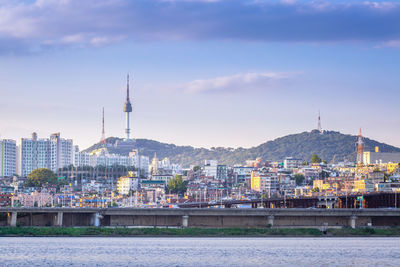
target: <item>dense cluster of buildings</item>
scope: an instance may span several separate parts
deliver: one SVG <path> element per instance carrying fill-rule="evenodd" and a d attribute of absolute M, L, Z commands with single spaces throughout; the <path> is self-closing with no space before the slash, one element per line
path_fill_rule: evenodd
<path fill-rule="evenodd" d="M 129 78 L 128 76 L 127 95 L 123 110 L 126 114 L 126 138 L 113 145 L 130 152 L 126 155 L 110 153 L 104 136 L 104 109 L 103 113 L 103 127 L 101 145 L 98 149 L 90 152 L 80 151 L 78 146 L 74 146 L 73 140 L 61 138 L 60 133 L 51 134 L 49 138 L 39 138 L 35 132 L 31 138 L 22 138 L 19 144 L 14 140 L 6 139 L 0 140 L 0 206 L 68 206 L 75 207 L 120 206 L 159 207 L 172 206 L 184 202 L 213 202 L 233 199 L 268 198 L 276 197 L 291 198 L 310 196 L 335 196 L 354 193 L 391 192 L 400 192 L 400 153 L 381 153 L 377 147 L 374 152 L 364 151 L 361 130 L 359 135 L 356 162 L 332 164 L 316 160 L 310 164 L 303 159 L 288 157 L 279 162 L 266 161 L 260 158 L 248 160 L 242 165 L 227 166 L 214 159 L 205 160 L 203 164 L 184 169 L 178 164 L 171 163 L 168 158 L 158 160 L 156 153 L 150 162 L 149 156 L 140 155 L 133 139 L 131 139 L 130 118 L 132 107 L 129 97 Z M 57 175 L 57 184 L 45 184 L 41 187 L 30 187 L 25 183 L 28 175 L 34 170 L 42 168 L 51 169 Z M 324 134 L 319 119 L 318 132 Z"/>
<path fill-rule="evenodd" d="M 27 177 L 29 173 L 36 169 L 46 168 L 56 172 L 60 169 L 68 167 L 103 166 L 107 167 L 114 166 L 120 166 L 140 168 L 147 171 L 150 164 L 149 158 L 139 154 L 137 150 L 133 150 L 128 156 L 108 153 L 107 149 L 99 149 L 91 153 L 81 152 L 78 147 L 73 145 L 73 140 L 61 138 L 60 133 L 53 134 L 48 138 L 38 138 L 37 134 L 33 133 L 31 138 L 22 138 L 18 147 L 16 141 L 8 139 L 0 140 L 0 177 L 10 177 L 15 176 Z"/>
<path fill-rule="evenodd" d="M 138 169 L 125 168 L 118 171 L 110 169 L 101 171 L 92 169 L 92 175 L 80 179 L 77 173 L 69 173 L 70 176 L 62 176 L 67 182 L 59 187 L 53 185 L 40 188 L 24 187 L 24 180 L 16 177 L 12 179 L 3 179 L 0 186 L 2 205 L 94 207 L 103 206 L 170 207 L 182 202 L 215 202 L 233 199 L 272 198 L 288 198 L 326 196 L 335 196 L 355 194 L 368 194 L 374 192 L 400 192 L 400 173 L 399 162 L 382 162 L 371 164 L 340 163 L 336 164 L 327 164 L 323 162 L 308 163 L 294 158 L 289 157 L 280 162 L 263 161 L 259 159 L 248 161 L 243 165 L 228 166 L 223 164 L 219 164 L 217 160 L 205 160 L 203 164 L 184 169 L 175 164 L 171 164 L 167 158 L 160 160 L 155 155 L 148 167 L 147 172 L 143 173 Z M 170 181 L 178 177 L 184 182 L 184 192 L 172 192 L 168 185 Z"/>

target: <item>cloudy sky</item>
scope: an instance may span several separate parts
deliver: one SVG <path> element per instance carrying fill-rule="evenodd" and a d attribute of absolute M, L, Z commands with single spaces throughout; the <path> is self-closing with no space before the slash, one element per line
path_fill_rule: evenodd
<path fill-rule="evenodd" d="M 249 147 L 285 135 L 314 129 L 317 125 L 318 110 L 322 111 L 322 128 L 353 134 L 361 127 L 366 136 L 400 147 L 399 131 L 400 127 L 400 3 L 396 1 L 372 1 L 230 0 L 40 0 L 0 0 L 0 137 L 18 139 L 29 136 L 34 130 L 43 138 L 56 131 L 84 148 L 98 141 L 101 135 L 101 108 L 106 107 L 106 136 L 124 136 L 124 115 L 122 111 L 127 73 L 132 74 L 133 134 L 136 138 L 147 138 L 170 143 L 200 147 L 224 146 L 231 147 Z"/>

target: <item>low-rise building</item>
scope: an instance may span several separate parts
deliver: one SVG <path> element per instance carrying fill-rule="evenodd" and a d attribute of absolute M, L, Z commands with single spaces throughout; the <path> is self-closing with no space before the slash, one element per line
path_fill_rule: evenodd
<path fill-rule="evenodd" d="M 354 183 L 354 192 L 366 193 L 367 192 L 373 192 L 375 191 L 375 187 L 373 183 L 370 181 L 366 179 L 363 179 L 359 180 L 355 180 Z"/>
<path fill-rule="evenodd" d="M 276 173 L 260 173 L 257 171 L 252 171 L 251 176 L 251 189 L 258 192 L 263 192 L 268 193 L 268 196 L 270 196 L 278 191 L 279 187 L 279 181 L 278 181 Z"/>
<path fill-rule="evenodd" d="M 53 197 L 51 194 L 44 192 L 37 192 L 35 191 L 30 194 L 22 193 L 15 197 L 14 196 L 14 201 L 15 201 L 19 202 L 21 206 L 28 207 L 42 207 L 49 206 L 53 205 L 54 201 L 53 202 Z"/>
<path fill-rule="evenodd" d="M 297 168 L 302 165 L 303 160 L 294 158 L 292 157 L 286 157 L 284 161 L 284 168 L 289 170 L 293 170 L 293 169 Z"/>
<path fill-rule="evenodd" d="M 167 185 L 169 181 L 173 179 L 174 178 L 173 175 L 168 174 L 164 175 L 162 174 L 158 174 L 156 175 L 152 175 L 151 180 L 162 181 Z"/>
<path fill-rule="evenodd" d="M 11 206 L 12 200 L 12 194 L 6 194 L 0 193 L 0 207 L 7 207 Z"/>
<path fill-rule="evenodd" d="M 120 178 L 117 183 L 117 189 L 118 193 L 124 195 L 128 195 L 130 191 L 134 191 L 138 190 L 139 186 L 139 178 L 137 177 L 132 177 L 126 176 L 124 177 L 120 177 Z"/>
<path fill-rule="evenodd" d="M 217 171 L 218 161 L 214 160 L 205 160 L 203 172 L 204 171 L 204 176 L 216 178 L 217 176 Z"/>
<path fill-rule="evenodd" d="M 363 163 L 366 165 L 374 164 L 391 163 L 399 163 L 400 161 L 400 153 L 395 153 L 375 152 L 369 152 L 369 151 L 363 153 Z"/>

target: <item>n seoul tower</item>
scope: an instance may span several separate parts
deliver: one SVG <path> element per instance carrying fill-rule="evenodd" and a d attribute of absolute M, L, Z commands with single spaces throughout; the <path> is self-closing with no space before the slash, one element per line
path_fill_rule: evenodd
<path fill-rule="evenodd" d="M 124 111 L 126 114 L 126 127 L 125 131 L 126 135 L 126 140 L 130 140 L 130 114 L 132 111 L 132 107 L 129 96 L 129 73 L 127 76 L 127 90 L 126 101 L 124 105 Z"/>

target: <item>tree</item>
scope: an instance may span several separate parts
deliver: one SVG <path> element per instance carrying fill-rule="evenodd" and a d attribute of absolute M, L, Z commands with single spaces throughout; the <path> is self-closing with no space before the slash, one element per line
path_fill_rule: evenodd
<path fill-rule="evenodd" d="M 302 182 L 303 184 L 305 178 L 303 174 L 295 174 L 294 179 L 295 177 L 296 185 L 298 185 L 298 186 L 302 185 Z"/>
<path fill-rule="evenodd" d="M 198 172 L 196 171 L 200 170 L 200 166 L 194 166 L 193 169 L 194 172 Z"/>
<path fill-rule="evenodd" d="M 182 176 L 180 175 L 175 175 L 175 177 L 168 182 L 167 187 L 168 192 L 172 193 L 183 194 L 186 192 L 187 188 L 187 183 L 183 181 Z"/>
<path fill-rule="evenodd" d="M 384 172 L 384 182 L 388 182 L 389 181 L 390 175 L 388 173 Z"/>
<path fill-rule="evenodd" d="M 312 163 L 321 163 L 322 161 L 320 157 L 318 155 L 314 154 L 311 159 Z"/>
<path fill-rule="evenodd" d="M 49 169 L 43 168 L 39 169 L 36 169 L 31 172 L 28 176 L 28 178 L 26 184 L 27 186 L 40 187 L 45 184 L 49 184 L 56 185 L 57 183 L 57 177 L 55 173 Z"/>
<path fill-rule="evenodd" d="M 323 170 L 322 172 L 321 170 L 320 177 L 322 179 L 330 178 L 328 177 L 330 176 L 329 173 Z"/>

